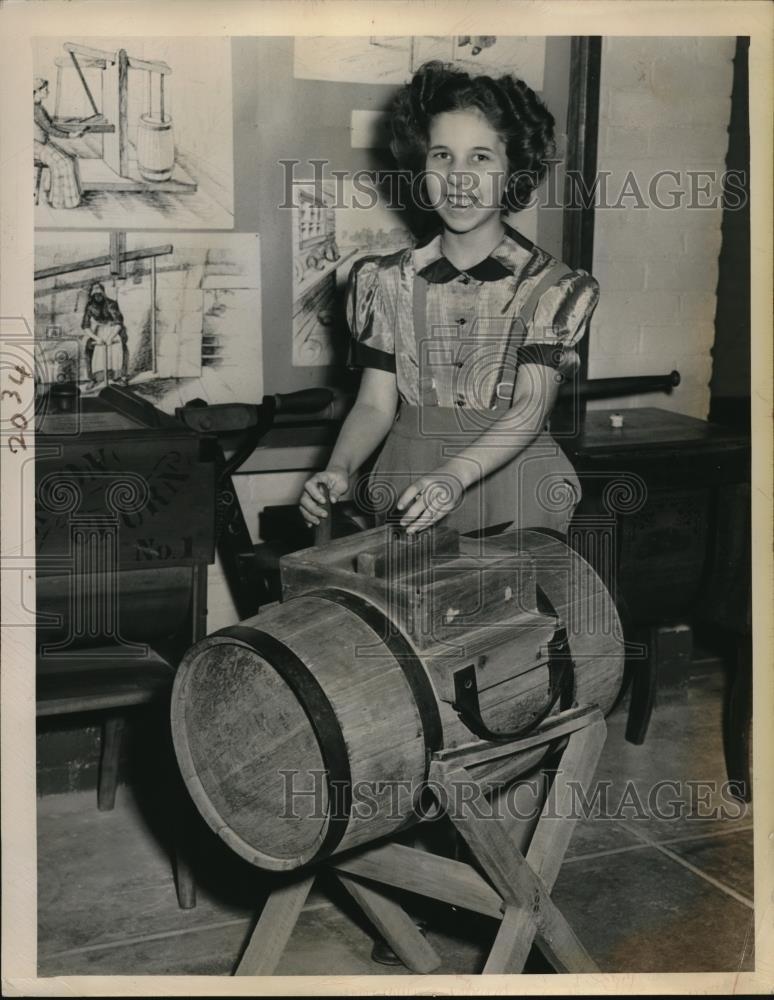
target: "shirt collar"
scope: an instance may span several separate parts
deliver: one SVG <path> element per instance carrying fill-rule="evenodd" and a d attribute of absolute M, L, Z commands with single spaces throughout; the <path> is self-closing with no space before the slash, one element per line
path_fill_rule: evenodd
<path fill-rule="evenodd" d="M 502 240 L 488 256 L 463 272 L 456 268 L 443 254 L 441 248 L 441 233 L 436 233 L 414 249 L 415 272 L 431 283 L 447 283 L 464 273 L 479 281 L 496 281 L 519 272 L 531 257 L 534 246 L 531 241 L 507 225 Z"/>

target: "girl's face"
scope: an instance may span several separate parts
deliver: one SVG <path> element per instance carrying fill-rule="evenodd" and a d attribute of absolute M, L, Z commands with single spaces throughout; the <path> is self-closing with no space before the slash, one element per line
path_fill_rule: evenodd
<path fill-rule="evenodd" d="M 428 148 L 426 158 L 426 185 L 431 206 L 435 209 L 448 229 L 462 233 L 475 230 L 500 212 L 508 174 L 508 163 L 505 144 L 483 114 L 474 109 L 445 112 L 437 115 L 430 124 Z"/>

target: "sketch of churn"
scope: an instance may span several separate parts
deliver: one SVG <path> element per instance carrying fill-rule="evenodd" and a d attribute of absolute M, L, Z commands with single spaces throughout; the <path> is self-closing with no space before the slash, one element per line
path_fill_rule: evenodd
<path fill-rule="evenodd" d="M 171 179 L 175 162 L 175 148 L 171 116 L 165 112 L 165 75 L 172 71 L 163 63 L 157 63 L 158 71 L 159 107 L 158 114 L 154 113 L 153 104 L 153 92 L 154 70 L 148 70 L 147 81 L 147 89 L 148 111 L 140 117 L 138 130 L 137 149 L 138 169 L 143 178 L 150 181 L 165 182 Z"/>
<path fill-rule="evenodd" d="M 172 118 L 169 112 L 167 86 L 173 68 L 166 62 L 135 57 L 123 48 L 111 50 L 65 41 L 62 45 L 64 53 L 56 59 L 55 109 L 51 120 L 56 128 L 71 132 L 76 129 L 100 137 L 101 145 L 96 149 L 73 151 L 78 158 L 83 191 L 147 192 L 158 191 L 180 194 L 191 194 L 197 191 L 197 182 L 177 163 Z M 76 102 L 83 103 L 84 97 L 91 115 L 74 117 L 61 114 L 63 105 Z M 138 116 L 140 97 L 136 83 L 144 83 L 144 110 Z"/>

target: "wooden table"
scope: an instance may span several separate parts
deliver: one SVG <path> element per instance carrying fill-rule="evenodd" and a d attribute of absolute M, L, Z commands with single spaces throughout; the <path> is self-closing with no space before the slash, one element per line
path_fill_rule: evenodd
<path fill-rule="evenodd" d="M 628 738 L 641 743 L 646 733 L 659 672 L 686 668 L 690 659 L 691 626 L 708 623 L 730 638 L 731 649 L 750 648 L 750 437 L 740 431 L 653 407 L 622 410 L 623 427 L 613 428 L 610 419 L 613 410 L 588 411 L 581 434 L 558 439 L 582 480 L 583 495 L 571 527 L 571 542 L 590 560 L 615 596 L 629 635 L 649 645 L 649 671 L 637 670 Z M 731 749 L 748 725 L 743 713 L 734 720 Z M 748 662 L 733 674 L 744 688 L 752 665 Z M 728 759 L 731 779 L 739 777 L 739 765 Z"/>

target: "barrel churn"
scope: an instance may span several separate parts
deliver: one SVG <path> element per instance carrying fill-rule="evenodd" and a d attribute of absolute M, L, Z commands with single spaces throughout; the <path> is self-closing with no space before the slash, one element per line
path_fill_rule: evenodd
<path fill-rule="evenodd" d="M 142 114 L 139 120 L 137 136 L 137 166 L 142 177 L 147 180 L 157 182 L 167 181 L 171 179 L 175 162 L 175 149 L 172 119 L 169 115 L 160 116 L 151 114 Z"/>
<path fill-rule="evenodd" d="M 411 540 L 388 525 L 283 557 L 281 567 L 283 598 L 254 617 L 208 636 L 189 650 L 178 671 L 172 697 L 172 731 L 181 773 L 204 820 L 240 855 L 262 869 L 286 872 L 397 832 L 419 819 L 431 753 L 477 741 L 514 740 L 551 714 L 576 704 L 611 709 L 622 682 L 623 650 L 619 619 L 609 593 L 590 566 L 557 537 L 537 531 L 512 532 L 485 539 L 464 538 L 440 525 Z M 522 775 L 535 768 L 545 756 L 545 748 L 523 752 Z"/>

